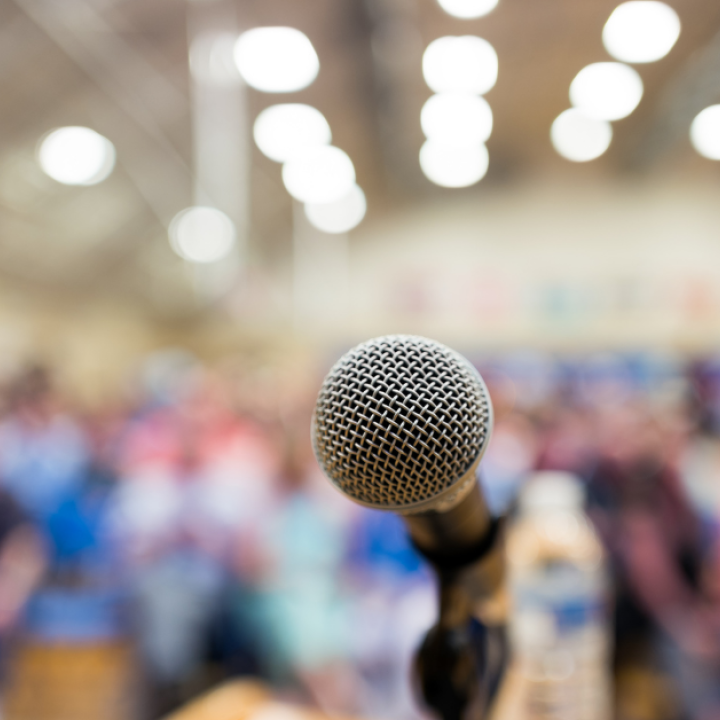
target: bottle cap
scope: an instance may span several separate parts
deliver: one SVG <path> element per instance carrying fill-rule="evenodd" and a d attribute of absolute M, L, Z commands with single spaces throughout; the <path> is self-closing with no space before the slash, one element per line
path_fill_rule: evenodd
<path fill-rule="evenodd" d="M 558 471 L 542 471 L 534 474 L 522 491 L 520 498 L 520 507 L 523 512 L 530 512 L 556 510 L 577 510 L 581 508 L 584 501 L 584 489 L 579 478 L 571 473 Z"/>

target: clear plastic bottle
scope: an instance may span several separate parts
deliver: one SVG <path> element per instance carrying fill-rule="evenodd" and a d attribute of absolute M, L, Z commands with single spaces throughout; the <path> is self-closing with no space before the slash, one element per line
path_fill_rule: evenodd
<path fill-rule="evenodd" d="M 544 472 L 535 475 L 521 493 L 519 517 L 508 534 L 509 585 L 511 600 L 509 626 L 518 691 L 522 694 L 522 715 L 528 720 L 609 720 L 612 712 L 610 669 L 610 633 L 608 603 L 608 585 L 603 548 L 583 509 L 583 489 L 578 479 L 568 473 Z"/>

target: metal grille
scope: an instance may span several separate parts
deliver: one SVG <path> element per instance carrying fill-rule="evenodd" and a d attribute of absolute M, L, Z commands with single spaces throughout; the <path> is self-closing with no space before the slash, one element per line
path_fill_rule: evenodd
<path fill-rule="evenodd" d="M 474 369 L 458 354 L 437 342 L 415 336 L 386 336 L 361 344 L 342 357 L 326 377 L 318 397 L 314 421 L 314 445 L 317 458 L 328 477 L 345 493 L 360 502 L 375 506 L 400 508 L 431 499 L 451 486 L 464 475 L 483 450 L 490 432 L 491 410 L 486 387 Z"/>

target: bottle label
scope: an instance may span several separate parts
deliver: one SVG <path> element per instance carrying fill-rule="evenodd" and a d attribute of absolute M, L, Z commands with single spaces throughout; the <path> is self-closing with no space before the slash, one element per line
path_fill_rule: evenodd
<path fill-rule="evenodd" d="M 573 720 L 598 720 L 609 717 L 609 653 L 607 611 L 607 580 L 601 568 L 587 569 L 569 562 L 554 560 L 537 566 L 510 579 L 514 606 L 510 629 L 518 667 L 525 681 L 528 715 L 532 719 Z"/>

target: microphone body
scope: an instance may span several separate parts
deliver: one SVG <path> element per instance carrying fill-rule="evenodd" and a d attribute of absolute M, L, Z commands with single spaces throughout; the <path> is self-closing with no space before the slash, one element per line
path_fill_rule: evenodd
<path fill-rule="evenodd" d="M 403 516 L 415 548 L 435 567 L 439 581 L 440 614 L 438 622 L 428 633 L 417 657 L 416 667 L 426 701 L 445 720 L 464 720 L 482 717 L 498 681 L 504 659 L 503 643 L 473 617 L 482 601 L 488 599 L 500 585 L 504 573 L 498 522 L 489 512 L 476 477 L 477 467 L 489 441 L 493 419 L 489 393 L 477 371 L 460 355 L 439 343 L 418 336 L 384 336 L 361 344 L 344 355 L 329 372 L 320 390 L 313 419 L 313 447 L 319 463 L 331 482 L 351 500 L 371 508 L 393 511 Z"/>
<path fill-rule="evenodd" d="M 345 354 L 328 373 L 319 394 L 313 421 L 313 445 L 317 459 L 331 482 L 353 501 L 372 508 L 393 511 L 403 515 L 415 547 L 436 566 L 455 567 L 471 564 L 494 525 L 476 478 L 477 467 L 490 439 L 493 417 L 489 394 L 479 374 L 465 358 L 437 342 L 416 336 L 386 336 L 363 343 Z"/>

